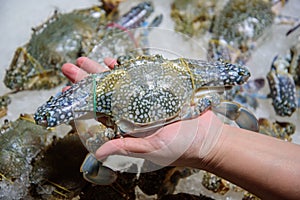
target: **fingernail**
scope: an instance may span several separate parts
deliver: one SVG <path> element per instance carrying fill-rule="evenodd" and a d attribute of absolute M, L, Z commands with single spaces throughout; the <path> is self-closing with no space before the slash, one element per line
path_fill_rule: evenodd
<path fill-rule="evenodd" d="M 86 58 L 87 57 L 81 57 L 77 58 L 76 62 L 78 66 L 80 66 L 85 62 Z"/>
<path fill-rule="evenodd" d="M 75 78 L 73 77 L 77 77 L 78 72 L 78 68 L 72 64 L 68 63 L 67 63 L 63 65 L 61 71 L 62 69 L 62 72 L 67 78 L 73 82 L 75 82 Z"/>
<path fill-rule="evenodd" d="M 62 71 L 65 75 L 69 76 L 70 75 L 76 75 L 78 70 L 77 67 L 74 67 L 73 64 L 67 63 L 62 66 Z"/>
<path fill-rule="evenodd" d="M 110 67 L 112 70 L 117 63 L 117 60 L 109 57 L 108 57 L 104 59 L 104 63 L 109 67 Z"/>

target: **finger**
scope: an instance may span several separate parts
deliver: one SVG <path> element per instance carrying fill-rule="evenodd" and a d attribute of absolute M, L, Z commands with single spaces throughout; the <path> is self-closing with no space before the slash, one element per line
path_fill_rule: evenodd
<path fill-rule="evenodd" d="M 82 69 L 89 73 L 99 73 L 110 70 L 108 68 L 103 66 L 96 62 L 86 57 L 81 57 L 77 59 L 77 65 Z"/>
<path fill-rule="evenodd" d="M 107 142 L 103 145 L 96 151 L 95 155 L 97 159 L 104 159 L 110 155 L 129 155 L 133 157 L 136 157 L 149 159 L 149 154 L 155 152 L 156 152 L 162 148 L 168 147 L 168 144 L 176 137 L 175 130 L 178 130 L 181 125 L 181 121 L 180 123 L 175 123 L 159 130 L 149 136 L 143 138 L 133 137 L 128 137 L 117 139 L 112 140 Z"/>
<path fill-rule="evenodd" d="M 128 155 L 135 156 L 130 152 L 138 153 L 141 155 L 152 151 L 152 147 L 146 139 L 142 138 L 119 138 L 121 139 L 117 139 L 109 141 L 104 144 L 96 151 L 95 155 L 97 159 L 102 160 L 109 156 L 110 155 Z"/>
<path fill-rule="evenodd" d="M 113 69 L 116 64 L 117 66 L 117 60 L 113 58 L 108 57 L 104 59 L 104 63 L 111 69 Z"/>
<path fill-rule="evenodd" d="M 71 88 L 71 86 L 67 86 L 63 88 L 62 91 L 63 92 L 64 92 L 70 88 Z"/>
<path fill-rule="evenodd" d="M 63 73 L 71 82 L 75 83 L 81 80 L 89 74 L 85 71 L 81 69 L 75 65 L 71 63 L 67 63 L 63 65 L 61 70 L 62 70 Z"/>

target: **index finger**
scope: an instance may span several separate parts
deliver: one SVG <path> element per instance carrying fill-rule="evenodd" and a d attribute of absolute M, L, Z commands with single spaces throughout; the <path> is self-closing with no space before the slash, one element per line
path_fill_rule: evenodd
<path fill-rule="evenodd" d="M 80 68 L 89 73 L 100 73 L 106 71 L 107 71 L 110 69 L 106 67 L 101 65 L 95 61 L 92 60 L 86 57 L 81 57 L 77 59 L 77 64 Z"/>

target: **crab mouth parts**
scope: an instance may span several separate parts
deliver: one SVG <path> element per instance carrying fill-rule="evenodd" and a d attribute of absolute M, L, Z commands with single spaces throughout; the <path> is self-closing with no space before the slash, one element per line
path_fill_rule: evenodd
<path fill-rule="evenodd" d="M 47 127 L 48 125 L 47 119 L 44 118 L 46 117 L 43 118 L 35 119 L 37 125 L 40 125 L 44 127 Z"/>

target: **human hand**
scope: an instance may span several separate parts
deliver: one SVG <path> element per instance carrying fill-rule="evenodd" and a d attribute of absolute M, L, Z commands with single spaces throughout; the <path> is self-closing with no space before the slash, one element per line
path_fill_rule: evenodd
<path fill-rule="evenodd" d="M 133 137 L 126 137 L 109 141 L 104 144 L 95 152 L 96 159 L 103 160 L 110 155 L 125 155 L 133 157 L 137 157 L 146 159 L 163 166 L 169 165 L 186 166 L 201 168 L 201 164 L 204 166 L 210 159 L 209 155 L 213 155 L 213 150 L 216 145 L 224 125 L 213 112 L 207 111 L 206 113 L 194 119 L 176 122 L 161 128 L 154 133 L 145 137 L 138 137 L 138 134 Z M 77 66 L 73 64 L 67 63 L 62 66 L 62 71 L 72 82 L 76 82 L 82 79 L 90 73 L 100 73 L 109 69 L 85 57 L 82 57 L 77 59 Z M 111 70 L 116 63 L 116 60 L 107 57 L 104 62 Z M 198 163 L 200 159 L 202 163 Z M 65 90 L 69 88 L 64 88 Z"/>
<path fill-rule="evenodd" d="M 112 58 L 105 58 L 104 62 L 109 68 L 102 66 L 96 62 L 88 58 L 84 57 L 79 57 L 76 61 L 76 65 L 75 65 L 71 63 L 66 63 L 62 66 L 62 70 L 63 74 L 73 83 L 76 83 L 84 78 L 90 73 L 100 73 L 114 68 L 115 64 L 117 64 L 116 60 Z M 70 88 L 70 86 L 68 86 L 62 89 L 64 91 Z"/>

